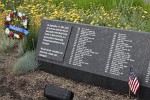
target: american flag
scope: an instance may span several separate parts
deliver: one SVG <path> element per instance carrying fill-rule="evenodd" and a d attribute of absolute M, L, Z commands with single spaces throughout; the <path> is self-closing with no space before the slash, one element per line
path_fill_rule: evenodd
<path fill-rule="evenodd" d="M 129 82 L 128 83 L 131 91 L 132 91 L 135 95 L 140 85 L 136 76 L 134 72 L 133 67 L 130 68 L 129 78 Z"/>

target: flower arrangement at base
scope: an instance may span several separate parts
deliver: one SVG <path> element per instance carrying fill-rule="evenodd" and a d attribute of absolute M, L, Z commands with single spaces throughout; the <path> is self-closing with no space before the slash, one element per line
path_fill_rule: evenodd
<path fill-rule="evenodd" d="M 5 32 L 8 36 L 19 39 L 23 37 L 23 34 L 27 35 L 28 33 L 27 28 L 28 24 L 28 20 L 24 13 L 18 12 L 20 11 L 14 11 L 10 13 L 9 12 L 8 16 L 6 16 L 5 26 L 6 26 Z M 20 27 L 14 26 L 10 24 L 13 20 L 15 17 L 19 17 L 18 18 L 21 22 L 20 26 L 21 24 L 23 27 L 22 28 Z"/>

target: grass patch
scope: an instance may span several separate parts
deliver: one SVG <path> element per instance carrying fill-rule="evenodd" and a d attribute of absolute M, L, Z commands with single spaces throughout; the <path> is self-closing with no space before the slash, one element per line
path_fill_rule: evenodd
<path fill-rule="evenodd" d="M 71 0 L 72 1 L 77 4 L 77 7 L 80 8 L 89 9 L 91 5 L 91 3 L 96 3 L 94 4 L 98 5 L 105 6 L 103 7 L 107 10 L 110 10 L 115 8 L 118 7 L 119 4 L 126 4 L 124 3 L 132 4 L 134 6 L 143 6 L 144 4 L 143 0 Z M 58 6 L 61 1 L 62 3 L 62 1 L 63 0 L 53 0 L 53 2 L 57 4 Z M 64 3 L 64 1 L 69 2 L 70 2 L 70 0 L 66 0 L 63 1 Z"/>

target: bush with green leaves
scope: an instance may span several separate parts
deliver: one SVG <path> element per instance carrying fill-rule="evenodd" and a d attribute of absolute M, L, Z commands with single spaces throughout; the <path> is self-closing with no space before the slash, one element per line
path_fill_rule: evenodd
<path fill-rule="evenodd" d="M 35 71 L 38 66 L 38 64 L 36 60 L 35 59 L 35 51 L 30 51 L 26 52 L 26 54 L 20 58 L 18 60 L 14 66 L 13 68 L 13 72 L 16 74 L 22 74 L 26 73 L 30 71 Z"/>

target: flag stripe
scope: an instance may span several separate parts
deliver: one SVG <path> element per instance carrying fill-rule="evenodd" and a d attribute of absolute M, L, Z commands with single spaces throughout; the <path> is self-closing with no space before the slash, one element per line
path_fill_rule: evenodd
<path fill-rule="evenodd" d="M 139 82 L 138 82 L 137 78 L 133 80 L 130 78 L 129 79 L 129 85 L 131 90 L 135 95 L 136 93 L 136 92 L 139 86 Z"/>
<path fill-rule="evenodd" d="M 129 80 L 129 82 L 128 83 L 131 91 L 132 91 L 135 95 L 140 85 L 138 80 L 134 73 L 132 66 L 130 69 Z"/>
<path fill-rule="evenodd" d="M 136 81 L 134 86 L 133 89 L 134 94 L 136 91 L 136 89 L 138 85 L 138 81 Z"/>
<path fill-rule="evenodd" d="M 134 80 L 133 87 L 132 91 L 134 92 L 136 88 L 138 80 L 137 82 L 137 78 Z"/>

